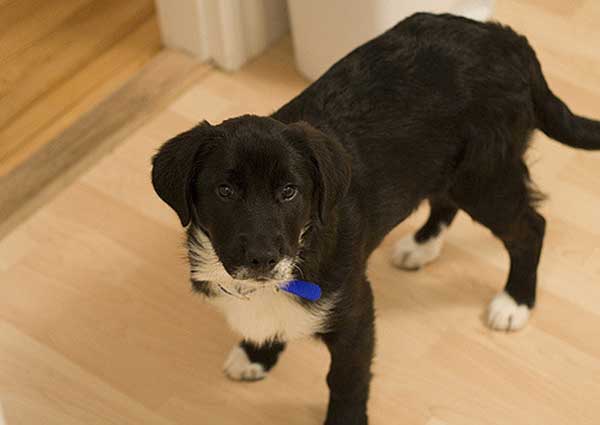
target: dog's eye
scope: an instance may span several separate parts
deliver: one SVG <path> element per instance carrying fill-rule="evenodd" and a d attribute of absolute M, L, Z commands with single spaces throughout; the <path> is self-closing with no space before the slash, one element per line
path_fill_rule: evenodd
<path fill-rule="evenodd" d="M 218 186 L 217 191 L 218 195 L 222 198 L 227 199 L 232 197 L 234 193 L 234 191 L 232 187 L 228 185 L 224 184 Z"/>
<path fill-rule="evenodd" d="M 282 189 L 281 194 L 281 199 L 284 201 L 289 201 L 293 199 L 296 195 L 297 193 L 297 189 L 295 186 L 291 185 L 287 185 Z"/>

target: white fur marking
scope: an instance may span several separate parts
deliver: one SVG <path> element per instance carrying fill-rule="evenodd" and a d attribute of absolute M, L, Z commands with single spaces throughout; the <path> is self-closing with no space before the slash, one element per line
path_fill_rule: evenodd
<path fill-rule="evenodd" d="M 417 243 L 415 239 L 414 235 L 407 236 L 397 241 L 394 247 L 392 255 L 392 263 L 397 267 L 410 270 L 418 269 L 438 258 L 441 252 L 446 232 L 446 226 L 442 225 L 438 236 L 431 238 L 423 243 Z"/>
<path fill-rule="evenodd" d="M 211 292 L 216 295 L 208 298 L 209 302 L 223 312 L 229 325 L 247 339 L 259 344 L 276 338 L 281 341 L 287 341 L 313 335 L 319 332 L 324 332 L 327 316 L 333 307 L 336 297 L 311 303 L 310 308 L 299 304 L 294 296 L 282 291 L 275 290 L 278 286 L 292 279 L 294 265 L 292 259 L 284 259 L 275 267 L 278 279 L 267 282 L 255 282 L 247 280 L 237 280 L 228 274 L 219 260 L 209 240 L 202 232 L 198 231 L 196 237 L 202 244 L 202 249 L 198 248 L 190 254 L 202 259 L 201 264 L 191 268 L 192 279 L 211 282 Z M 240 294 L 240 297 L 223 294 L 218 285 L 235 294 Z"/>
<path fill-rule="evenodd" d="M 327 314 L 333 305 L 329 302 L 314 302 L 314 307 L 310 309 L 300 304 L 285 292 L 275 292 L 270 288 L 256 290 L 247 301 L 229 296 L 222 296 L 214 297 L 208 300 L 224 313 L 227 321 L 231 328 L 238 332 L 245 338 L 259 344 L 275 338 L 281 341 L 287 341 L 307 337 L 326 330 L 324 326 L 326 321 Z"/>
<path fill-rule="evenodd" d="M 514 299 L 507 293 L 503 291 L 495 296 L 489 306 L 487 321 L 489 327 L 495 330 L 514 331 L 521 329 L 527 323 L 530 313 L 530 309 L 525 305 L 518 305 Z"/>
<path fill-rule="evenodd" d="M 252 363 L 243 349 L 239 346 L 235 346 L 229 354 L 224 364 L 224 372 L 230 379 L 237 380 L 254 381 L 262 379 L 266 376 L 267 373 L 264 368 L 260 363 Z"/>
<path fill-rule="evenodd" d="M 215 282 L 226 285 L 234 280 L 224 268 L 215 251 L 210 241 L 203 232 L 196 230 L 195 236 L 201 244 L 201 246 L 193 245 L 189 247 L 189 254 L 191 258 L 199 261 L 198 265 L 191 264 L 191 276 L 194 280 Z"/>

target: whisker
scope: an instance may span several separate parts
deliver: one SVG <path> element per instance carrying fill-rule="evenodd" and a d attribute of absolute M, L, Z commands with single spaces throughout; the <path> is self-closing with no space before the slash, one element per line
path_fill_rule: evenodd
<path fill-rule="evenodd" d="M 299 266 L 298 264 L 294 263 L 292 264 L 293 270 L 297 271 L 301 278 L 304 279 L 304 275 L 303 271 Z"/>

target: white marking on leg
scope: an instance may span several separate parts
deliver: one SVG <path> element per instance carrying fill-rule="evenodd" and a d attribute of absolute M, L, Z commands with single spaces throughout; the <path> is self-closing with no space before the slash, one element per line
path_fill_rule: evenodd
<path fill-rule="evenodd" d="M 400 268 L 411 270 L 418 269 L 438 258 L 441 252 L 445 237 L 447 227 L 441 224 L 439 233 L 435 238 L 434 236 L 422 243 L 418 243 L 415 239 L 414 235 L 407 236 L 397 241 L 394 247 L 392 255 L 392 261 L 394 265 Z"/>
<path fill-rule="evenodd" d="M 489 306 L 487 320 L 488 326 L 494 330 L 515 331 L 524 327 L 528 320 L 530 313 L 530 309 L 525 305 L 518 305 L 514 299 L 507 293 L 504 291 L 495 296 Z"/>
<path fill-rule="evenodd" d="M 224 365 L 224 373 L 231 379 L 241 381 L 256 381 L 265 378 L 267 374 L 262 364 L 251 362 L 243 348 L 239 346 L 235 346 L 230 353 L 227 358 Z"/>

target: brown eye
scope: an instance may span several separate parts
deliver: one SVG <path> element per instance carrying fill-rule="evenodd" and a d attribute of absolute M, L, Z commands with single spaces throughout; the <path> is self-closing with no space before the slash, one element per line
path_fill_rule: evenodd
<path fill-rule="evenodd" d="M 223 184 L 218 187 L 217 191 L 218 195 L 222 198 L 227 199 L 232 197 L 234 193 L 234 191 L 231 187 L 231 186 Z"/>
<path fill-rule="evenodd" d="M 291 200 L 295 197 L 297 193 L 297 189 L 295 186 L 291 185 L 287 185 L 282 189 L 281 193 L 281 197 L 283 201 L 289 201 Z"/>

